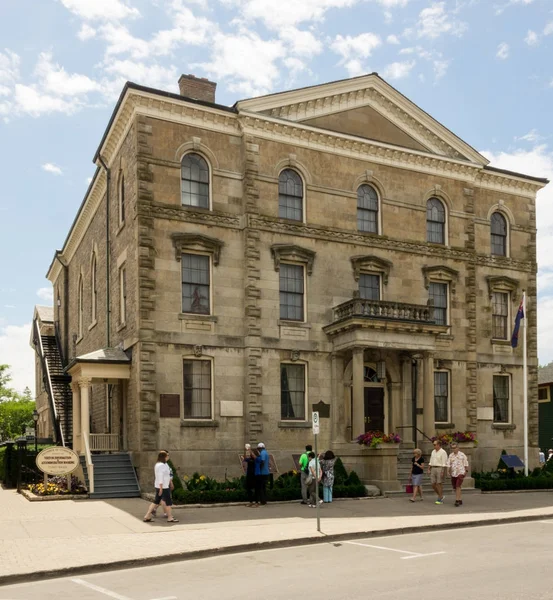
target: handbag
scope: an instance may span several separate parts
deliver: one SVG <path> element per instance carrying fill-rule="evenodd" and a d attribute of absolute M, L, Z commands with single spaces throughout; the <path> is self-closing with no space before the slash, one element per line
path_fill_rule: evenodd
<path fill-rule="evenodd" d="M 305 484 L 306 486 L 310 486 L 313 482 L 314 479 L 312 474 L 309 474 L 305 479 Z"/>
<path fill-rule="evenodd" d="M 411 484 L 407 484 L 405 488 L 406 492 L 406 493 L 411 494 L 413 493 L 413 485 Z"/>

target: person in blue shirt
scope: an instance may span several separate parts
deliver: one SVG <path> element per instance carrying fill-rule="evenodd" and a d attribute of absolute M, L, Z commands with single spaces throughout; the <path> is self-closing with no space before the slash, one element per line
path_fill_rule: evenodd
<path fill-rule="evenodd" d="M 269 476 L 269 456 L 264 444 L 265 443 L 259 442 L 257 447 L 259 452 L 259 456 L 255 460 L 256 495 L 257 496 L 257 500 L 261 506 L 267 505 L 266 492 L 267 483 Z"/>

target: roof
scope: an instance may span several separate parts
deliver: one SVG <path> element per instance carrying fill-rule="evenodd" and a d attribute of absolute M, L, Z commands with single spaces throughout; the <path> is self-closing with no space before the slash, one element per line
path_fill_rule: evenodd
<path fill-rule="evenodd" d="M 54 322 L 54 310 L 53 306 L 48 306 L 36 305 L 35 308 L 36 313 L 42 322 Z"/>
<path fill-rule="evenodd" d="M 482 167 L 487 170 L 499 173 L 516 177 L 521 177 L 525 179 L 547 184 L 549 183 L 549 179 L 541 177 L 533 176 L 499 168 L 488 165 Z"/>
<path fill-rule="evenodd" d="M 553 361 L 547 365 L 538 369 L 538 384 L 541 385 L 546 384 L 553 383 Z"/>
<path fill-rule="evenodd" d="M 131 360 L 127 354 L 120 348 L 102 348 L 102 349 L 86 354 L 74 358 L 68 366 L 66 370 L 73 365 L 77 363 L 92 363 L 115 364 L 126 364 L 131 363 Z"/>

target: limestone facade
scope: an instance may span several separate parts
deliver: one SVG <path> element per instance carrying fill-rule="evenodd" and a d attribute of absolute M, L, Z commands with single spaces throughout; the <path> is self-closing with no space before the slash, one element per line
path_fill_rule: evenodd
<path fill-rule="evenodd" d="M 430 436 L 446 431 L 474 431 L 479 441 L 472 468 L 494 467 L 502 448 L 522 456 L 522 352 L 508 343 L 523 289 L 528 297 L 528 333 L 530 446 L 537 449 L 536 240 L 535 194 L 547 182 L 489 168 L 486 160 L 373 74 L 366 78 L 239 102 L 233 109 L 127 85 L 97 153 L 97 172 L 62 251 L 55 257 L 48 275 L 54 286 L 55 315 L 68 359 L 106 347 L 122 347 L 132 359 L 129 381 L 104 383 L 94 380 L 90 399 L 92 432 L 120 433 L 123 447 L 131 451 L 143 485 L 149 486 L 157 449 L 168 449 L 181 473 L 200 471 L 220 478 L 240 474 L 238 455 L 246 442 L 264 441 L 282 472 L 292 467 L 291 456 L 311 441 L 311 406 L 322 402 L 330 412 L 321 421 L 320 448 L 339 448 L 370 428 L 367 419 L 416 443 L 426 442 L 413 426 Z M 208 166 L 208 207 L 182 205 L 181 162 L 189 154 L 200 156 Z M 207 257 L 207 286 L 194 294 L 207 294 L 207 308 L 190 310 L 183 297 L 183 273 L 190 256 Z M 279 178 L 285 169 L 295 171 L 301 183 L 300 219 L 279 217 Z M 358 189 L 369 185 L 377 195 L 377 233 L 358 230 Z M 283 289 L 292 273 L 301 279 L 303 308 L 299 318 L 282 318 Z M 427 202 L 436 197 L 445 210 L 444 243 L 427 242 Z M 498 211 L 508 224 L 506 257 L 491 254 L 491 216 Z M 434 284 L 445 284 L 445 324 L 434 323 L 429 297 Z M 494 293 L 504 293 L 506 328 L 503 339 L 493 339 Z M 377 300 L 367 303 L 360 288 L 366 274 L 378 285 Z M 494 394 L 505 394 L 506 415 L 494 409 Z M 435 381 L 443 387 L 435 405 Z M 122 188 L 125 214 L 121 222 Z"/>

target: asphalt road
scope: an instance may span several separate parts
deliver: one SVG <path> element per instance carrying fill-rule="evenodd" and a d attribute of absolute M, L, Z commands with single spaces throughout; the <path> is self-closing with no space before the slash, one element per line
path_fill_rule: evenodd
<path fill-rule="evenodd" d="M 61 597 L 88 600 L 220 600 L 289 600 L 293 598 L 317 598 L 321 600 L 357 600 L 370 597 L 385 600 L 401 598 L 464 598 L 492 600 L 553 599 L 553 586 L 551 578 L 551 558 L 553 554 L 553 520 L 460 529 L 321 544 L 215 557 L 136 569 L 109 571 L 97 574 L 1 587 L 0 600 L 57 600 Z"/>

